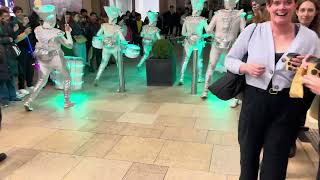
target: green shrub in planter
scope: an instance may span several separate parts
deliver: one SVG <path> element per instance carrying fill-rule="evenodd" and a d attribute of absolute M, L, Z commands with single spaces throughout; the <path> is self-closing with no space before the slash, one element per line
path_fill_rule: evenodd
<path fill-rule="evenodd" d="M 153 46 L 152 53 L 152 57 L 158 59 L 162 59 L 175 58 L 175 54 L 173 45 L 172 44 L 169 40 L 163 39 L 159 39 L 161 40 L 156 41 Z"/>
<path fill-rule="evenodd" d="M 176 80 L 176 56 L 174 51 L 174 47 L 170 41 L 165 39 L 160 39 L 154 43 L 152 51 L 152 57 L 147 60 L 146 62 L 147 84 L 149 86 L 172 86 Z"/>

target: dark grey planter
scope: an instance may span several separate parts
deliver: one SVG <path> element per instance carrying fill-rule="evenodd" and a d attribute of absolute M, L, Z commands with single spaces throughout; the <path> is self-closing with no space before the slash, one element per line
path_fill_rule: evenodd
<path fill-rule="evenodd" d="M 146 62 L 146 70 L 147 82 L 147 86 L 171 86 L 175 83 L 176 79 L 176 61 L 174 58 L 170 59 L 159 59 L 151 57 Z"/>

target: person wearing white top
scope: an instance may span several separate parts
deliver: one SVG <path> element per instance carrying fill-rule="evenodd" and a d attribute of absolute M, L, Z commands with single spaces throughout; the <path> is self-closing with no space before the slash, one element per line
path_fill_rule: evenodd
<path fill-rule="evenodd" d="M 319 41 L 315 32 L 301 25 L 292 23 L 292 18 L 296 5 L 296 1 L 282 0 L 267 0 L 267 9 L 270 14 L 270 21 L 263 23 L 249 25 L 239 36 L 226 57 L 225 62 L 226 67 L 231 73 L 245 75 L 246 85 L 243 94 L 243 100 L 242 107 L 239 119 L 238 138 L 240 146 L 240 161 L 241 167 L 240 180 L 258 180 L 260 154 L 263 147 L 263 154 L 262 165 L 260 171 L 260 180 L 285 180 L 290 147 L 299 129 L 300 114 L 306 109 L 303 99 L 294 99 L 289 97 L 289 90 L 295 71 L 287 71 L 285 67 L 285 58 L 288 53 L 306 54 L 319 55 Z M 301 65 L 302 58 L 299 56 L 292 59 L 291 64 L 298 67 Z M 241 59 L 248 52 L 248 58 L 246 63 L 242 62 Z M 250 41 L 249 40 L 251 33 L 252 35 Z"/>

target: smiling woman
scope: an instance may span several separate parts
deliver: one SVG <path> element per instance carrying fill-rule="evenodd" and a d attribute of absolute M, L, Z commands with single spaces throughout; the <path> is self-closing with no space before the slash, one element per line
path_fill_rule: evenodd
<path fill-rule="evenodd" d="M 290 53 L 320 55 L 318 36 L 311 30 L 304 26 L 292 23 L 292 19 L 297 3 L 293 0 L 267 0 L 266 7 L 270 15 L 270 21 L 250 25 L 241 33 L 226 57 L 225 61 L 225 65 L 228 70 L 235 74 L 244 74 L 246 79 L 246 85 L 243 94 L 243 103 L 239 119 L 238 138 L 240 146 L 240 159 L 241 169 L 240 180 L 258 180 L 260 154 L 263 147 L 263 158 L 261 164 L 260 175 L 260 179 L 285 180 L 290 147 L 295 138 L 299 128 L 299 122 L 303 114 L 305 116 L 307 110 L 310 106 L 302 99 L 294 99 L 289 97 L 289 90 L 295 71 L 286 71 L 285 64 L 285 57 Z M 302 57 L 292 58 L 291 63 L 298 67 L 301 65 Z M 248 54 L 247 63 L 241 61 L 245 54 Z"/>

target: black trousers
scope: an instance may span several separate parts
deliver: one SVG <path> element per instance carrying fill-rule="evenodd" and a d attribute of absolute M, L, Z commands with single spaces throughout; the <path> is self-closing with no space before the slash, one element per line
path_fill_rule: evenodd
<path fill-rule="evenodd" d="M 18 66 L 19 70 L 18 77 L 18 89 L 25 89 L 25 81 L 27 86 L 28 87 L 29 87 L 33 86 L 33 82 L 34 70 L 32 65 L 34 62 L 34 60 L 31 54 L 28 53 L 27 50 L 23 50 L 23 48 L 19 57 L 17 57 L 19 65 Z"/>
<path fill-rule="evenodd" d="M 298 131 L 300 118 L 299 117 L 304 110 L 305 105 L 302 99 L 297 99 L 289 98 L 289 93 L 287 89 L 275 95 L 270 94 L 266 91 L 247 85 L 244 90 L 243 103 L 240 115 L 238 134 L 238 138 L 240 146 L 240 159 L 241 169 L 240 180 L 258 180 L 259 159 L 262 148 L 263 148 L 263 157 L 260 175 L 260 180 L 285 180 L 288 161 L 288 156 L 292 142 L 295 138 Z"/>
<path fill-rule="evenodd" d="M 316 95 L 309 90 L 309 89 L 304 87 L 304 99 L 303 97 L 304 101 L 305 105 L 306 105 L 304 111 L 307 112 L 309 109 L 312 103 L 315 96 Z M 299 126 L 301 127 L 305 126 L 306 118 L 307 113 L 304 113 L 305 114 L 301 114 L 300 122 Z"/>
<path fill-rule="evenodd" d="M 101 63 L 102 57 L 102 49 L 99 49 L 92 47 L 92 58 L 90 62 L 91 63 L 90 65 L 93 69 L 93 62 L 94 58 L 96 60 L 96 64 L 97 68 L 98 69 Z"/>

